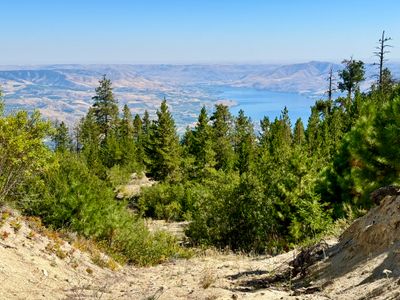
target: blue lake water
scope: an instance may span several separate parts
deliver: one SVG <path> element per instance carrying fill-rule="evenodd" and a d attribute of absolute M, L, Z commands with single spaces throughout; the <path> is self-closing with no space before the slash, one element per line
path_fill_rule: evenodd
<path fill-rule="evenodd" d="M 237 103 L 237 105 L 231 107 L 231 112 L 236 115 L 241 108 L 254 122 L 258 123 L 264 116 L 268 116 L 271 121 L 280 116 L 282 111 L 285 106 L 288 108 L 290 118 L 293 126 L 298 117 L 302 119 L 305 126 L 310 115 L 310 107 L 314 104 L 315 100 L 307 96 L 295 93 L 272 92 L 264 90 L 260 90 L 252 88 L 241 88 L 223 87 L 218 94 L 218 99 L 225 100 L 231 100 Z"/>

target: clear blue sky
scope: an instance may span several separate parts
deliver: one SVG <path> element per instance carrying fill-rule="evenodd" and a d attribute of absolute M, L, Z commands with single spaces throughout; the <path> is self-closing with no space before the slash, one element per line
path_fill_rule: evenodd
<path fill-rule="evenodd" d="M 400 0 L 339 0 L 335 1 L 315 0 L 258 0 L 148 0 L 138 1 L 110 0 L 106 1 L 98 0 L 5 0 L 1 2 L 0 28 L 0 64 L 84 63 L 237 63 L 244 62 L 285 63 L 315 60 L 339 61 L 350 56 L 367 61 L 373 61 L 372 53 L 383 28 L 392 38 L 394 47 L 389 58 L 394 61 L 400 61 Z"/>

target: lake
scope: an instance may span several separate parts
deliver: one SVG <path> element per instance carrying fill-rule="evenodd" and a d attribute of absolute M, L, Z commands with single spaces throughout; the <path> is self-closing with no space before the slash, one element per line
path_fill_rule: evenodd
<path fill-rule="evenodd" d="M 316 100 L 301 94 L 294 93 L 274 92 L 250 88 L 244 88 L 224 87 L 219 89 L 218 99 L 223 100 L 231 100 L 238 104 L 231 107 L 231 112 L 236 115 L 241 108 L 247 116 L 251 117 L 254 123 L 258 123 L 264 116 L 268 116 L 271 121 L 280 116 L 281 112 L 285 106 L 288 108 L 291 121 L 293 126 L 298 117 L 302 119 L 305 126 L 310 115 L 310 108 Z"/>

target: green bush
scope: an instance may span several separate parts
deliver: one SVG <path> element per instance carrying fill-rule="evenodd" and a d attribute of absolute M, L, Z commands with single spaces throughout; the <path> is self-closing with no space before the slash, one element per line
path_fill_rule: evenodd
<path fill-rule="evenodd" d="M 400 184 L 400 156 L 398 150 L 400 146 L 400 97 L 396 97 L 385 103 L 374 102 L 370 99 L 364 103 L 361 109 L 361 115 L 351 130 L 346 135 L 341 148 L 332 165 L 326 171 L 318 187 L 324 198 L 330 202 L 335 209 L 335 215 L 339 217 L 347 214 L 349 203 L 355 211 L 369 208 L 375 204 L 371 202 L 369 194 L 376 189 L 383 186 Z"/>
<path fill-rule="evenodd" d="M 25 212 L 42 218 L 45 224 L 56 229 L 64 228 L 74 231 L 88 238 L 93 238 L 105 247 L 109 253 L 121 257 L 130 263 L 145 265 L 157 263 L 183 252 L 177 245 L 175 241 L 171 236 L 161 233 L 151 234 L 140 219 L 126 209 L 126 203 L 115 200 L 113 191 L 108 187 L 106 183 L 90 173 L 84 162 L 78 156 L 66 153 L 59 156 L 59 164 L 52 167 L 41 179 L 31 183 L 23 204 Z"/>
<path fill-rule="evenodd" d="M 5 116 L 2 115 L 2 111 L 1 90 L 0 93 L 0 186 L 0 204 L 5 201 L 7 197 L 13 197 L 20 185 L 34 174 L 39 173 L 45 170 L 48 162 L 51 158 L 51 153 L 47 146 L 42 142 L 50 132 L 50 123 L 43 121 L 40 114 L 37 111 L 30 115 L 25 111 L 21 111 Z"/>
<path fill-rule="evenodd" d="M 203 182 L 203 184 L 194 194 L 199 195 L 194 203 L 193 220 L 190 224 L 186 234 L 197 244 L 213 245 L 222 248 L 228 247 L 234 250 L 265 252 L 275 240 L 274 220 L 271 211 L 272 205 L 265 196 L 264 189 L 256 177 L 248 175 L 244 173 L 241 177 L 236 173 L 230 173 L 218 172 Z"/>
<path fill-rule="evenodd" d="M 308 161 L 303 157 L 298 157 L 289 160 L 287 168 L 292 168 L 291 173 L 284 177 L 280 174 L 276 182 L 262 183 L 256 174 L 220 171 L 216 171 L 199 181 L 190 181 L 179 184 L 161 183 L 145 189 L 139 199 L 139 208 L 145 216 L 169 220 L 189 220 L 190 222 L 186 233 L 193 243 L 197 245 L 208 245 L 223 248 L 227 247 L 233 250 L 262 252 L 275 252 L 289 247 L 293 244 L 315 237 L 324 230 L 331 221 L 328 210 L 320 203 L 318 195 L 313 191 L 315 175 L 304 164 Z M 298 185 L 299 180 L 302 184 Z"/>
<path fill-rule="evenodd" d="M 193 209 L 193 203 L 197 200 L 193 199 L 193 191 L 195 191 L 198 184 L 194 182 L 172 183 L 163 182 L 143 189 L 138 201 L 139 209 L 144 216 L 160 219 L 165 219 L 169 221 L 181 221 L 190 219 L 190 213 Z"/>
<path fill-rule="evenodd" d="M 109 181 L 112 187 L 115 188 L 121 185 L 127 184 L 129 182 L 130 178 L 130 177 L 133 172 L 131 168 L 126 166 L 114 165 L 116 166 L 114 166 L 107 170 L 107 181 Z"/>

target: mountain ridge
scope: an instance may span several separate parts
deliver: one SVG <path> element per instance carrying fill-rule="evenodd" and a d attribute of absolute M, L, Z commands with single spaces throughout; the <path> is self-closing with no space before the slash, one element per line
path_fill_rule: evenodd
<path fill-rule="evenodd" d="M 94 94 L 94 90 L 103 74 L 112 80 L 115 93 L 121 105 L 128 104 L 133 113 L 143 113 L 146 108 L 153 116 L 162 98 L 171 99 L 171 109 L 176 115 L 178 127 L 184 127 L 188 124 L 193 123 L 201 106 L 206 105 L 209 109 L 220 99 L 219 92 L 223 87 L 246 88 L 277 92 L 305 94 L 314 98 L 323 95 L 327 88 L 328 71 L 332 68 L 337 79 L 337 71 L 341 69 L 341 65 L 329 62 L 317 61 L 311 61 L 306 63 L 286 64 L 186 64 L 182 65 L 166 64 L 154 65 L 136 64 L 62 64 L 11 66 L 0 66 L 0 81 L 9 110 L 20 108 L 31 110 L 39 108 L 44 115 L 52 119 L 63 120 L 70 124 L 74 124 L 78 119 L 84 115 L 91 104 L 91 98 Z M 362 88 L 367 89 L 374 79 L 372 75 L 377 73 L 376 66 L 366 65 L 366 80 Z M 400 64 L 394 63 L 390 64 L 395 78 L 400 78 Z M 236 99 L 221 99 L 234 104 Z"/>

